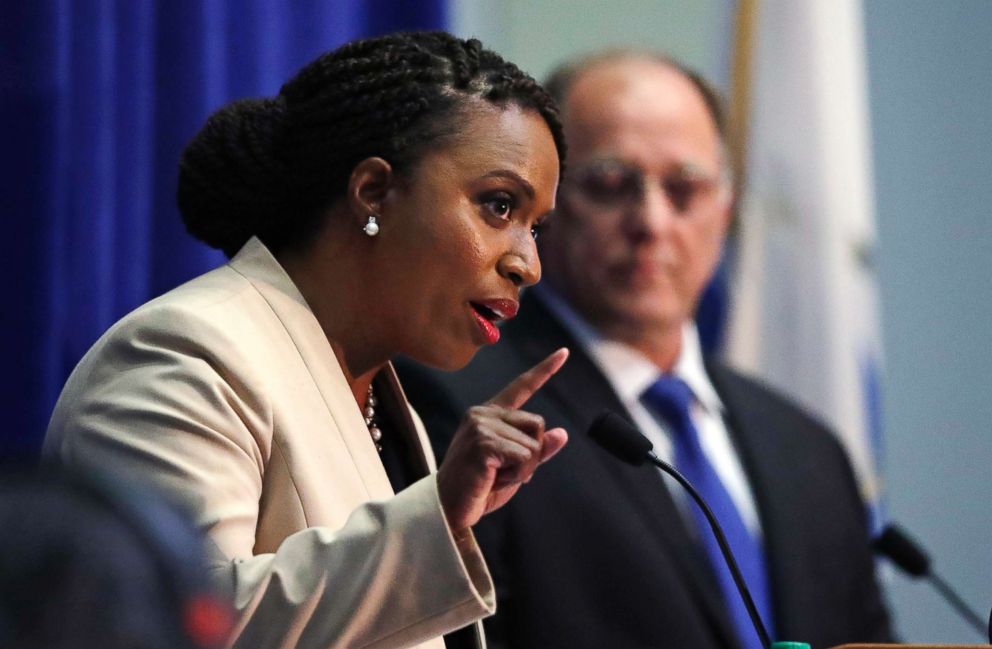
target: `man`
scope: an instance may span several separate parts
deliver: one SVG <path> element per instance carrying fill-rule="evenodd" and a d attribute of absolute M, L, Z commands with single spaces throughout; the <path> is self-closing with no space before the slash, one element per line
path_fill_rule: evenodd
<path fill-rule="evenodd" d="M 503 329 L 504 342 L 482 353 L 462 372 L 446 376 L 408 367 L 404 385 L 441 448 L 467 406 L 557 347 L 568 346 L 573 354 L 563 369 L 527 406 L 553 425 L 567 427 L 572 440 L 555 463 L 524 488 L 515 501 L 475 529 L 497 585 L 499 609 L 489 624 L 492 641 L 517 648 L 590 647 L 738 648 L 759 645 L 718 557 L 712 538 L 684 493 L 652 468 L 626 466 L 599 449 L 585 436 L 588 425 L 602 409 L 622 413 L 650 438 L 660 456 L 673 461 L 700 483 L 725 526 L 773 638 L 804 641 L 821 648 L 852 641 L 876 642 L 890 640 L 888 619 L 875 583 L 864 510 L 846 457 L 831 433 L 779 396 L 720 365 L 703 361 L 693 315 L 701 294 L 719 259 L 731 218 L 732 191 L 718 100 L 700 79 L 663 57 L 619 52 L 592 58 L 556 74 L 548 86 L 559 95 L 569 150 L 568 171 L 559 192 L 558 212 L 540 241 L 545 282 L 524 295 L 519 316 Z"/>

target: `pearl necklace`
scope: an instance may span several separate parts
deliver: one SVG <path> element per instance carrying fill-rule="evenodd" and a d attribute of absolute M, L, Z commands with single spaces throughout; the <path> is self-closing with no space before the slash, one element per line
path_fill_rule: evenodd
<path fill-rule="evenodd" d="M 365 423 L 377 451 L 381 453 L 383 449 L 381 442 L 383 435 L 382 431 L 375 423 L 377 401 L 373 393 L 371 382 L 368 389 L 366 406 L 364 411 Z"/>

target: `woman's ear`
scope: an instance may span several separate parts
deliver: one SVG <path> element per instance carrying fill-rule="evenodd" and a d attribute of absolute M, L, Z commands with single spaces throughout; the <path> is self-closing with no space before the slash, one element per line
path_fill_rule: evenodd
<path fill-rule="evenodd" d="M 359 162 L 352 171 L 348 184 L 346 201 L 352 217 L 359 226 L 364 226 L 370 216 L 380 217 L 382 205 L 395 181 L 395 175 L 389 162 L 379 157 L 369 157 Z"/>

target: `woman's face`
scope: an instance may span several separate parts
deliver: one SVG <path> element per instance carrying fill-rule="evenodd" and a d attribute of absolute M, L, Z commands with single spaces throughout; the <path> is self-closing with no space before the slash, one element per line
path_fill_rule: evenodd
<path fill-rule="evenodd" d="M 459 133 L 448 146 L 429 152 L 387 193 L 380 207 L 381 232 L 370 245 L 377 262 L 368 267 L 382 270 L 372 281 L 376 288 L 373 312 L 391 336 L 393 348 L 423 363 L 452 370 L 464 366 L 481 345 L 496 343 L 500 334 L 494 323 L 515 316 L 521 288 L 538 282 L 541 272 L 534 236 L 553 207 L 560 169 L 557 151 L 548 126 L 537 112 L 512 106 L 501 108 L 482 102 L 458 120 Z"/>

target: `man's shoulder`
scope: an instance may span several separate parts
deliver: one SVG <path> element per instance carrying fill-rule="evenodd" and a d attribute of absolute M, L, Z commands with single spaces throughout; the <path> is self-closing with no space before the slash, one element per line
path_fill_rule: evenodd
<path fill-rule="evenodd" d="M 834 431 L 816 416 L 793 399 L 759 378 L 746 374 L 719 361 L 707 360 L 706 367 L 711 380 L 721 399 L 731 424 L 743 434 L 759 436 L 769 444 L 775 444 L 796 452 L 820 453 L 841 451 L 841 446 Z"/>

